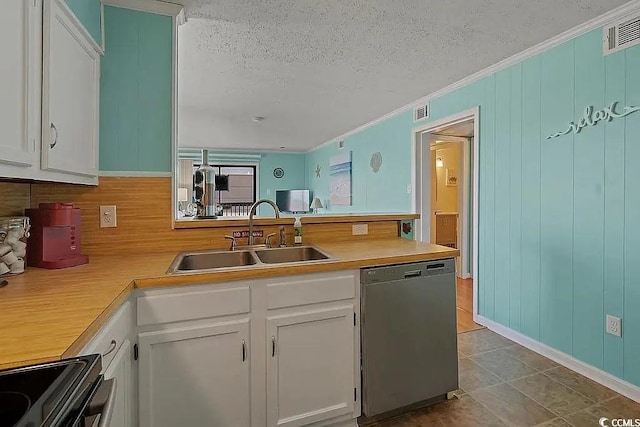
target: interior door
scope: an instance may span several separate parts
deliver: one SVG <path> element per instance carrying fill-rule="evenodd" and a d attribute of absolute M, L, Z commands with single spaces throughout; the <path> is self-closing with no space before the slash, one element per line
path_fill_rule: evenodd
<path fill-rule="evenodd" d="M 354 350 L 354 312 L 353 305 L 335 308 L 267 317 L 267 426 L 300 426 L 353 412 L 355 397 Z"/>
<path fill-rule="evenodd" d="M 141 427 L 174 427 L 178 426 L 201 427 L 248 427 L 250 423 L 250 396 L 249 319 L 177 328 L 139 334 L 139 419 Z"/>
<path fill-rule="evenodd" d="M 70 15 L 67 7 L 60 4 L 60 0 L 45 1 L 44 13 L 43 78 L 42 169 L 84 176 L 97 176 L 99 78 L 100 74 L 100 56 L 78 27 L 77 18 Z"/>

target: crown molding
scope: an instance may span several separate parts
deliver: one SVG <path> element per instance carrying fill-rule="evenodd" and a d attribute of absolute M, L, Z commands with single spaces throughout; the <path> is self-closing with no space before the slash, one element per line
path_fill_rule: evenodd
<path fill-rule="evenodd" d="M 363 130 L 426 103 L 497 72 L 505 69 L 577 37 L 588 32 L 602 27 L 640 10 L 640 0 L 633 0 L 625 4 L 549 39 L 544 41 L 473 74 L 432 93 L 394 110 L 380 117 L 338 136 L 307 151 L 312 152 L 322 147 L 335 143 Z M 428 118 L 423 122 L 428 123 Z"/>
<path fill-rule="evenodd" d="M 163 15 L 174 17 L 183 17 L 180 19 L 184 20 L 184 7 L 179 4 L 156 0 L 102 0 L 103 5 L 134 10 L 138 11 Z"/>

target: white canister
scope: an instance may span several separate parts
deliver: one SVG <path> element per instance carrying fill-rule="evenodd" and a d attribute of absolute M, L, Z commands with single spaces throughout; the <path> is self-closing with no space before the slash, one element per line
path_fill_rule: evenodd
<path fill-rule="evenodd" d="M 24 258 L 26 255 L 26 251 L 27 245 L 25 242 L 21 241 L 17 241 L 13 246 L 13 251 L 18 258 Z"/>
<path fill-rule="evenodd" d="M 13 251 L 11 251 L 1 257 L 0 258 L 1 261 L 9 267 L 18 261 L 18 258 Z"/>
<path fill-rule="evenodd" d="M 24 272 L 25 264 L 24 260 L 18 257 L 17 261 L 10 265 L 10 274 L 19 274 Z"/>
<path fill-rule="evenodd" d="M 28 217 L 0 217 L 0 259 L 5 268 L 0 268 L 0 276 L 9 273 L 18 274 L 24 271 L 24 257 L 26 256 L 27 240 L 29 236 L 30 222 Z"/>

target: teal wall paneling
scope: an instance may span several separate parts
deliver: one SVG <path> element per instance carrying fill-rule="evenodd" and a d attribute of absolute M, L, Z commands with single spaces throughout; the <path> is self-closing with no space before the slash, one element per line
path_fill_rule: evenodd
<path fill-rule="evenodd" d="M 102 59 L 101 72 L 100 139 L 100 171 L 113 171 L 171 172 L 172 111 L 172 36 L 173 26 L 171 17 L 105 6 L 105 55 Z"/>
<path fill-rule="evenodd" d="M 622 332 L 624 336 L 624 379 L 636 385 L 640 385 L 640 333 L 640 195 L 638 187 L 640 180 L 640 112 L 627 117 L 625 133 L 625 150 L 624 154 L 625 164 L 625 192 L 624 205 L 625 209 L 624 234 L 624 266 L 625 270 L 624 287 L 624 318 L 622 324 Z M 640 82 L 638 78 L 640 74 L 640 44 L 626 50 L 626 105 L 640 105 Z"/>
<path fill-rule="evenodd" d="M 518 64 L 513 67 L 511 76 L 510 131 L 510 143 L 508 143 L 510 150 L 510 157 L 507 162 L 509 172 L 508 181 L 509 185 L 508 192 L 511 196 L 509 203 L 509 230 L 510 244 L 508 249 L 510 254 L 509 261 L 509 326 L 516 330 L 521 331 L 521 302 L 522 238 L 522 142 L 522 64 Z"/>
<path fill-rule="evenodd" d="M 568 122 L 580 119 L 587 104 L 600 109 L 615 101 L 623 105 L 640 105 L 640 45 L 605 57 L 602 53 L 601 30 L 597 29 L 431 101 L 431 121 L 480 106 L 479 189 L 479 314 L 636 385 L 640 386 L 640 275 L 640 192 L 633 183 L 640 182 L 640 143 L 640 113 L 582 129 L 580 133 L 547 140 L 546 136 L 566 128 Z M 416 126 L 407 111 L 345 138 L 347 148 L 354 151 L 354 206 L 341 211 L 372 211 L 384 207 L 370 200 L 395 194 L 395 210 L 410 210 L 410 197 L 404 197 L 406 182 L 410 180 L 412 131 Z M 307 175 L 311 189 L 328 193 L 328 158 L 338 150 L 329 144 L 306 155 Z M 375 181 L 367 174 L 369 153 L 374 148 L 385 155 L 384 167 L 396 171 L 395 176 Z M 622 339 L 604 333 L 606 313 L 622 317 Z M 315 179 L 315 165 L 322 164 L 322 178 Z M 365 186 L 359 181 L 363 177 L 368 180 Z"/>
<path fill-rule="evenodd" d="M 511 69 L 496 73 L 495 142 L 494 148 L 495 164 L 494 169 L 495 179 L 494 184 L 495 188 L 493 217 L 495 225 L 494 256 L 495 274 L 494 308 L 495 312 L 495 320 L 502 324 L 509 325 L 510 312 L 509 308 L 510 288 L 510 266 L 511 256 L 517 256 L 510 252 L 511 248 L 509 244 L 510 240 L 510 179 L 511 157 L 511 105 L 510 101 L 511 81 Z"/>
<path fill-rule="evenodd" d="M 541 250 L 542 254 L 541 309 L 541 341 L 566 353 L 572 353 L 573 337 L 573 204 L 573 135 L 570 134 L 561 139 L 543 140 L 541 154 Z M 574 42 L 571 41 L 542 54 L 541 91 L 541 123 L 542 137 L 566 127 L 567 122 L 574 119 L 574 87 L 572 82 L 574 73 Z"/>
<path fill-rule="evenodd" d="M 593 349 L 603 349 L 603 324 L 604 314 L 603 307 L 604 207 L 604 192 L 605 126 L 597 126 L 574 136 L 574 198 L 573 221 L 574 225 L 573 242 L 573 268 L 574 280 L 573 299 L 574 311 L 573 352 L 576 357 L 598 368 L 603 368 L 603 351 L 593 351 Z M 577 118 L 586 105 L 604 106 L 606 102 L 605 92 L 604 57 L 601 52 L 591 48 L 601 40 L 601 34 L 594 32 L 575 40 L 575 81 L 574 114 Z"/>
<path fill-rule="evenodd" d="M 624 242 L 625 204 L 625 120 L 617 120 L 605 124 L 604 183 L 604 312 L 622 318 L 624 313 L 624 246 L 619 242 Z M 605 91 L 607 100 L 615 99 L 626 106 L 626 83 L 625 79 L 626 69 L 625 60 L 627 51 L 622 51 L 607 56 L 605 62 Z M 604 366 L 607 371 L 621 378 L 624 376 L 623 362 L 624 356 L 623 340 L 617 337 L 605 333 L 604 338 Z"/>
<path fill-rule="evenodd" d="M 520 331 L 528 336 L 540 340 L 540 300 L 541 266 L 541 249 L 540 240 L 541 218 L 540 202 L 541 196 L 541 143 L 542 139 L 540 127 L 541 109 L 541 59 L 539 55 L 522 62 L 522 158 L 521 189 L 522 205 L 521 222 L 522 226 L 521 279 Z"/>
<path fill-rule="evenodd" d="M 102 43 L 101 11 L 102 9 L 101 0 L 65 0 L 69 7 L 98 44 Z"/>

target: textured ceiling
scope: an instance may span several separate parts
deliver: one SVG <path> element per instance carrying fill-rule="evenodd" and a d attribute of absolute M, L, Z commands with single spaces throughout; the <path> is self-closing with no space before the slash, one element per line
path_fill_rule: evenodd
<path fill-rule="evenodd" d="M 241 149 L 278 149 L 285 146 L 288 151 L 305 151 L 558 34 L 622 4 L 623 0 L 255 0 L 185 0 L 188 22 L 179 29 L 179 142 L 181 146 Z M 264 122 L 256 123 L 250 119 L 254 116 L 265 116 Z"/>

